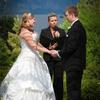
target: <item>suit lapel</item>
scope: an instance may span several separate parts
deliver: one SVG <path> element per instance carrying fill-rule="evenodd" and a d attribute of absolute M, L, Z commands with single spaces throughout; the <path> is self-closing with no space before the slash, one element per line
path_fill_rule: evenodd
<path fill-rule="evenodd" d="M 73 29 L 74 25 L 80 21 L 78 19 L 77 21 L 73 23 L 73 25 L 69 28 L 67 33 L 66 36 L 67 37 L 69 37 L 70 34 Z"/>
<path fill-rule="evenodd" d="M 46 32 L 46 36 L 50 39 L 53 40 L 53 37 L 50 30 L 50 27 L 48 27 Z"/>
<path fill-rule="evenodd" d="M 67 32 L 66 35 L 66 37 L 69 37 L 70 31 L 71 31 L 71 27 L 70 27 Z"/>

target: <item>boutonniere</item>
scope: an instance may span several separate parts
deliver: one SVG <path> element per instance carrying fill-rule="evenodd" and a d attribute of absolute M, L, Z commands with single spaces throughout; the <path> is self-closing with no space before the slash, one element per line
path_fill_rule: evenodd
<path fill-rule="evenodd" d="M 54 33 L 55 37 L 59 38 L 60 37 L 60 33 L 57 31 Z"/>
<path fill-rule="evenodd" d="M 68 28 L 68 31 L 71 27 L 70 25 Z"/>

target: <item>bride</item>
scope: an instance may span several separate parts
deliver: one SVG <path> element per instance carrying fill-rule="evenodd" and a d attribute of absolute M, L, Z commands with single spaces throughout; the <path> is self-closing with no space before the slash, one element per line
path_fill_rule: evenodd
<path fill-rule="evenodd" d="M 51 52 L 47 49 L 42 46 L 42 45 L 37 42 L 38 41 L 38 37 L 36 32 L 31 30 L 33 28 L 36 21 L 35 22 L 35 17 L 30 14 L 32 13 L 27 13 L 27 12 L 23 14 L 22 19 L 21 26 L 19 34 L 20 39 L 21 43 L 21 51 L 16 61 L 13 65 L 9 72 L 3 81 L 0 88 L 0 95 L 2 96 L 2 100 L 55 100 L 55 97 L 53 88 L 49 72 L 46 64 L 40 55 L 38 51 L 40 51 L 45 52 L 50 54 Z"/>

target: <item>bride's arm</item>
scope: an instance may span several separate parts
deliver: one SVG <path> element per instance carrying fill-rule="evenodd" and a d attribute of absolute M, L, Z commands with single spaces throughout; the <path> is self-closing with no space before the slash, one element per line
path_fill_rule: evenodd
<path fill-rule="evenodd" d="M 39 46 L 43 47 L 43 46 L 39 41 L 38 44 Z"/>
<path fill-rule="evenodd" d="M 20 33 L 20 37 L 22 37 L 27 43 L 30 47 L 30 48 L 34 50 L 34 49 L 40 51 L 45 52 L 50 54 L 50 52 L 47 48 L 43 47 L 40 43 L 39 45 L 33 41 L 32 37 L 32 33 L 28 31 Z"/>

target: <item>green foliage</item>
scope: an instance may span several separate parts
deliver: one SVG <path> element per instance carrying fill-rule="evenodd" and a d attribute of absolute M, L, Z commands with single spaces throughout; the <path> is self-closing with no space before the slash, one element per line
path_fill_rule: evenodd
<path fill-rule="evenodd" d="M 8 32 L 8 40 L 7 41 L 11 48 L 12 48 L 11 53 L 10 60 L 11 58 L 12 64 L 14 62 L 18 55 L 20 51 L 20 40 L 18 35 L 20 26 L 20 20 L 18 14 L 17 16 L 13 18 L 14 20 L 14 24 L 13 22 L 14 25 L 12 29 L 15 33 L 15 34 L 11 32 Z"/>
<path fill-rule="evenodd" d="M 59 25 L 61 28 L 65 30 L 66 33 L 69 27 L 70 27 L 70 23 L 64 18 L 63 17 L 63 22 Z"/>
<path fill-rule="evenodd" d="M 96 66 L 100 66 L 100 48 L 99 50 L 100 46 L 99 43 L 100 39 L 100 35 L 95 32 L 88 32 L 87 37 L 88 38 L 87 45 L 87 66 L 91 66 L 92 65 Z"/>
<path fill-rule="evenodd" d="M 0 28 L 1 26 L 0 31 L 0 37 L 1 37 L 6 40 L 8 37 L 8 32 L 11 31 L 12 31 L 13 23 L 14 21 L 12 17 L 7 16 L 4 16 L 0 17 L 0 25 L 1 23 Z"/>
<path fill-rule="evenodd" d="M 8 36 L 8 40 L 7 41 L 10 46 L 12 49 L 10 53 L 10 57 L 9 58 L 12 62 L 13 63 L 17 57 L 20 51 L 20 43 L 19 38 L 17 34 L 12 34 L 14 33 L 9 32 Z"/>
<path fill-rule="evenodd" d="M 20 24 L 19 21 L 20 21 L 18 16 L 14 17 L 15 18 L 7 16 L 5 17 L 3 17 L 2 20 L 2 30 L 0 30 L 0 84 L 1 82 L 4 78 L 7 73 L 15 60 L 17 57 L 20 51 L 20 44 L 19 46 L 20 42 L 19 37 L 17 34 L 19 31 Z M 4 34 L 5 33 L 7 34 Z"/>
<path fill-rule="evenodd" d="M 0 85 L 1 83 L 8 72 L 10 68 L 11 67 L 5 67 L 7 66 L 3 67 L 5 66 L 1 67 L 0 68 Z"/>
<path fill-rule="evenodd" d="M 9 65 L 9 61 L 10 63 L 9 59 L 10 51 L 7 46 L 5 41 L 1 38 L 0 39 L 0 68 L 1 66 L 5 66 Z"/>
<path fill-rule="evenodd" d="M 14 17 L 5 16 L 7 17 L 3 17 L 2 20 L 2 24 L 3 22 L 2 27 L 3 27 L 1 33 L 2 34 L 6 33 L 7 36 L 4 35 L 3 38 L 1 35 L 0 40 L 0 44 L 1 48 L 0 53 L 0 57 L 1 61 L 0 59 L 0 65 L 3 66 L 10 66 L 13 62 L 17 56 L 20 50 L 19 42 L 19 38 L 17 34 L 19 31 L 19 25 L 20 25 L 19 21 L 19 17 L 17 16 L 13 18 Z M 8 63 L 3 62 L 5 61 Z M 12 26 L 13 25 L 15 26 Z M 10 31 L 12 32 L 9 32 Z"/>
<path fill-rule="evenodd" d="M 20 19 L 18 15 L 12 19 L 14 19 L 14 24 L 12 30 L 15 31 L 16 34 L 18 34 L 20 26 Z"/>
<path fill-rule="evenodd" d="M 100 39 L 100 20 L 99 22 L 100 14 L 100 6 L 97 5 L 100 5 L 100 1 L 98 0 L 93 1 L 95 0 L 86 0 L 84 1 L 80 0 L 80 4 L 79 2 L 78 6 L 80 13 L 80 18 L 84 25 L 86 29 L 87 33 L 87 69 L 90 70 L 92 69 L 93 74 L 96 68 L 97 71 L 97 73 L 99 68 L 100 70 L 100 47 L 99 43 Z M 100 79 L 98 76 L 96 77 Z"/>
<path fill-rule="evenodd" d="M 84 76 L 86 77 L 84 78 L 90 79 L 94 79 L 92 78 L 99 80 L 100 80 L 100 65 L 96 66 L 97 65 L 90 65 L 92 66 L 88 66 L 86 71 L 85 72 Z"/>
<path fill-rule="evenodd" d="M 80 0 L 80 3 L 78 4 L 79 12 L 80 10 L 79 16 L 81 20 L 84 25 L 87 32 L 87 68 L 84 74 L 83 82 L 82 87 L 82 94 L 83 100 L 99 100 L 100 98 L 100 47 L 99 43 L 100 39 L 100 23 L 99 19 L 100 17 L 100 0 Z"/>
<path fill-rule="evenodd" d="M 100 100 L 100 80 L 98 80 L 94 78 L 92 79 L 85 79 L 83 80 L 82 91 L 82 96 L 83 100 Z"/>

